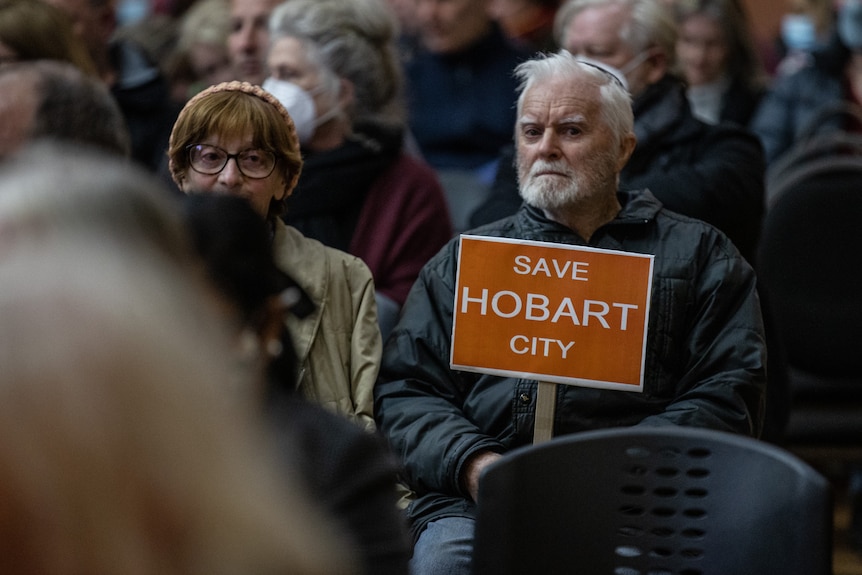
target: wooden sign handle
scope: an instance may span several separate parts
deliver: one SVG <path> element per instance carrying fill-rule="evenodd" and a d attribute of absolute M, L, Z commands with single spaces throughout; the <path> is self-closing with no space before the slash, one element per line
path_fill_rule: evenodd
<path fill-rule="evenodd" d="M 553 429 L 556 401 L 557 383 L 540 382 L 538 384 L 536 403 L 534 432 L 533 443 L 535 444 L 550 440 L 553 436 Z"/>

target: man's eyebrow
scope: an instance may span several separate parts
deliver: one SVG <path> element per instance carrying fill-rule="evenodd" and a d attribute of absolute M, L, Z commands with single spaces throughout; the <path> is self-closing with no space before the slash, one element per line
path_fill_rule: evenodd
<path fill-rule="evenodd" d="M 586 117 L 581 114 L 576 114 L 578 115 L 569 116 L 561 119 L 556 122 L 558 124 L 580 124 L 586 122 Z"/>
<path fill-rule="evenodd" d="M 586 123 L 586 117 L 582 114 L 575 114 L 577 115 L 568 116 L 554 121 L 552 124 L 558 126 L 563 125 L 576 124 L 580 125 Z M 543 122 L 531 116 L 525 115 L 519 118 L 517 122 L 518 126 L 523 126 L 537 124 L 545 125 Z"/>

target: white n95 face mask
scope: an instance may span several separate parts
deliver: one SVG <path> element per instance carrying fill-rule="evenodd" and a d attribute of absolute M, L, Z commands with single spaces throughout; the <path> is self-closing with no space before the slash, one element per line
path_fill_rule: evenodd
<path fill-rule="evenodd" d="M 291 82 L 270 77 L 262 83 L 262 88 L 272 94 L 286 109 L 294 122 L 299 140 L 302 145 L 307 144 L 313 136 L 317 126 L 316 115 L 316 108 L 313 98 L 306 90 Z"/>

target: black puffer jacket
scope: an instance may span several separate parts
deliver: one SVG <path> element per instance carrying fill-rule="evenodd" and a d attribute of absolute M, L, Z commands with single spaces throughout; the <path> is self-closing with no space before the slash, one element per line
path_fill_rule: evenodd
<path fill-rule="evenodd" d="M 677 425 L 710 428 L 757 436 L 761 430 L 765 384 L 765 342 L 753 271 L 726 237 L 710 225 L 665 210 L 650 192 L 620 193 L 623 209 L 616 219 L 594 232 L 590 246 L 655 255 L 643 394 L 558 385 L 554 433 L 560 435 L 591 429 L 635 425 Z M 450 370 L 449 364 L 458 243 L 455 238 L 425 266 L 407 299 L 401 320 L 387 342 L 375 395 L 375 414 L 379 426 L 405 464 L 406 479 L 418 496 L 409 509 L 415 535 L 433 518 L 450 515 L 472 516 L 474 506 L 457 482 L 464 462 L 480 449 L 504 452 L 532 442 L 537 382 Z M 525 205 L 516 215 L 470 232 L 483 235 L 582 245 L 584 241 L 569 229 L 545 218 L 537 209 Z"/>
<path fill-rule="evenodd" d="M 692 114 L 681 83 L 671 75 L 646 89 L 633 103 L 635 121 L 634 130 L 638 140 L 636 148 L 620 175 L 621 189 L 649 189 L 668 209 L 708 222 L 727 234 L 744 256 L 751 261 L 758 241 L 764 206 L 765 162 L 761 143 L 753 133 L 732 123 L 710 125 L 696 119 Z M 489 198 L 471 217 L 471 225 L 479 225 L 513 214 L 521 202 L 518 192 L 516 175 L 513 165 L 514 147 L 505 152 Z"/>

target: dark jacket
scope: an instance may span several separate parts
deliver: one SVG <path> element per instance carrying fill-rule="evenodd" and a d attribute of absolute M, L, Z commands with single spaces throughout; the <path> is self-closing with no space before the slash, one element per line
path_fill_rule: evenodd
<path fill-rule="evenodd" d="M 516 82 L 512 74 L 515 66 L 527 57 L 527 53 L 518 49 L 508 42 L 498 27 L 494 25 L 490 34 L 475 44 L 458 53 L 444 54 L 417 51 L 405 64 L 407 98 L 411 129 L 425 159 L 435 168 L 457 168 L 472 169 L 497 159 L 502 147 L 510 142 L 515 119 Z"/>
<path fill-rule="evenodd" d="M 116 40 L 111 46 L 110 54 L 113 65 L 117 72 L 117 80 L 111 87 L 111 93 L 115 98 L 124 116 L 130 134 L 132 159 L 138 162 L 151 171 L 157 173 L 161 170 L 165 170 L 169 137 L 181 107 L 171 99 L 168 84 L 158 67 L 152 62 L 141 48 L 127 40 Z"/>
<path fill-rule="evenodd" d="M 336 149 L 306 154 L 302 173 L 296 190 L 288 200 L 288 210 L 283 219 L 308 237 L 358 257 L 371 269 L 376 291 L 401 306 L 420 269 L 453 235 L 445 195 L 435 173 L 426 163 L 402 150 L 402 131 L 389 131 L 361 125 L 345 144 Z"/>
<path fill-rule="evenodd" d="M 718 429 L 757 437 L 761 429 L 765 387 L 765 350 L 763 326 L 753 270 L 723 234 L 702 222 L 665 210 L 649 191 L 620 193 L 623 209 L 615 219 L 595 232 L 588 245 L 600 248 L 655 255 L 643 393 L 559 385 L 553 433 L 560 435 L 591 429 L 635 425 L 678 425 Z M 418 497 L 408 509 L 415 535 L 433 518 L 450 515 L 473 516 L 473 503 L 457 482 L 463 465 L 470 456 L 480 450 L 504 452 L 532 442 L 537 381 L 450 370 L 449 362 L 458 244 L 455 238 L 424 267 L 409 296 L 400 321 L 384 349 L 380 376 L 375 391 L 375 412 L 378 426 L 404 461 L 407 481 Z M 540 210 L 525 205 L 514 216 L 474 230 L 475 234 L 579 245 L 586 243 L 569 229 L 545 218 Z"/>
<path fill-rule="evenodd" d="M 763 212 L 765 163 L 761 146 L 757 138 L 747 130 L 732 124 L 710 125 L 693 118 L 681 82 L 669 76 L 647 89 L 633 104 L 637 145 L 628 163 L 621 172 L 620 185 L 622 189 L 648 189 L 669 209 L 710 223 L 727 234 L 744 256 L 751 261 L 758 240 Z M 490 199 L 473 214 L 470 224 L 478 225 L 513 214 L 520 204 L 514 166 L 514 148 L 510 148 L 501 161 Z"/>
<path fill-rule="evenodd" d="M 740 78 L 736 78 L 730 84 L 722 97 L 719 121 L 724 122 L 731 122 L 745 127 L 749 126 L 751 120 L 757 110 L 759 104 L 765 94 L 765 89 L 758 86 L 748 85 Z"/>
<path fill-rule="evenodd" d="M 382 438 L 374 432 L 368 432 L 345 418 L 309 401 L 287 394 L 273 396 L 268 406 L 270 417 L 288 466 L 304 480 L 312 496 L 354 545 L 360 562 L 358 573 L 365 575 L 407 575 L 411 549 L 408 529 L 397 507 L 396 485 L 398 469 L 397 461 Z"/>

